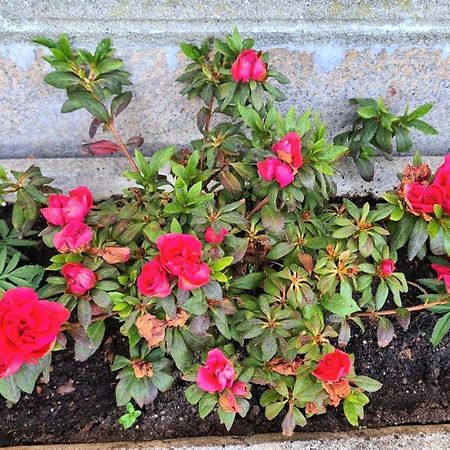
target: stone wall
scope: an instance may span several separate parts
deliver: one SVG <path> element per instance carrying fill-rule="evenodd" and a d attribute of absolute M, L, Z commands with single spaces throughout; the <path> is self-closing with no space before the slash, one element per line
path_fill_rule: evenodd
<path fill-rule="evenodd" d="M 171 143 L 184 145 L 197 136 L 194 118 L 198 106 L 182 97 L 174 80 L 181 73 L 185 60 L 177 45 L 181 40 L 198 41 L 208 35 L 223 35 L 237 25 L 243 34 L 255 37 L 259 47 L 270 52 L 272 65 L 291 78 L 292 84 L 285 88 L 290 99 L 283 108 L 293 103 L 300 110 L 311 108 L 321 111 L 331 136 L 340 131 L 351 119 L 353 111 L 347 99 L 357 96 L 383 96 L 396 111 L 401 111 L 408 100 L 412 106 L 431 101 L 437 104 L 427 118 L 440 132 L 438 137 L 417 135 L 415 146 L 426 154 L 447 154 L 450 138 L 449 116 L 450 102 L 450 0 L 287 0 L 283 1 L 253 0 L 49 0 L 1 0 L 0 5 L 0 158 L 80 156 L 80 145 L 87 140 L 88 115 L 82 111 L 63 116 L 59 112 L 64 96 L 41 81 L 49 67 L 39 58 L 45 52 L 29 41 L 35 35 L 55 36 L 65 31 L 77 45 L 89 48 L 106 35 L 110 36 L 133 77 L 135 99 L 118 124 L 129 136 L 141 133 L 151 149 Z"/>

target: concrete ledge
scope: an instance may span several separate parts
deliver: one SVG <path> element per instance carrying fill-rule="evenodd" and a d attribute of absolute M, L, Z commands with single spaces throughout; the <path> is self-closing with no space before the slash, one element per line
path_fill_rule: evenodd
<path fill-rule="evenodd" d="M 92 191 L 97 200 L 104 199 L 121 192 L 132 184 L 121 175 L 124 170 L 128 168 L 127 162 L 122 158 L 115 157 L 113 158 L 64 158 L 8 159 L 0 160 L 0 165 L 8 170 L 24 170 L 32 164 L 39 166 L 44 175 L 55 178 L 54 185 L 65 192 L 81 184 L 87 185 Z M 337 196 L 358 196 L 371 195 L 378 197 L 386 191 L 395 187 L 398 183 L 397 174 L 402 172 L 404 166 L 412 161 L 408 157 L 396 157 L 389 161 L 382 157 L 376 157 L 375 162 L 375 178 L 372 182 L 368 183 L 361 179 L 358 174 L 355 166 L 351 160 L 347 158 L 343 159 L 337 168 L 337 172 L 334 179 L 337 185 Z M 443 162 L 443 157 L 430 156 L 423 159 L 435 170 Z"/>
<path fill-rule="evenodd" d="M 17 450 L 21 449 L 32 450 L 148 450 L 176 449 L 191 450 L 219 450 L 225 448 L 229 450 L 318 450 L 322 449 L 345 450 L 373 450 L 377 449 L 390 450 L 398 449 L 421 450 L 427 448 L 431 450 L 450 450 L 450 423 L 440 425 L 388 427 L 381 429 L 373 429 L 333 433 L 328 432 L 318 433 L 296 433 L 290 438 L 286 438 L 279 434 L 256 435 L 249 437 L 241 436 L 237 437 L 231 436 L 191 438 L 187 439 L 161 440 L 146 442 L 123 442 L 99 444 L 77 444 L 16 447 L 9 447 L 9 450 Z"/>

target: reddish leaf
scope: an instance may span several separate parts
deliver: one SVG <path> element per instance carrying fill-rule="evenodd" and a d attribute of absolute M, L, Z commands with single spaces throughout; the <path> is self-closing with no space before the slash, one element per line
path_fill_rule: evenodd
<path fill-rule="evenodd" d="M 394 336 L 394 328 L 391 322 L 387 319 L 380 316 L 378 324 L 377 333 L 378 347 L 386 347 L 392 340 Z"/>
<path fill-rule="evenodd" d="M 95 135 L 101 123 L 98 119 L 94 118 L 91 123 L 90 125 L 89 132 L 89 136 L 91 140 Z"/>
<path fill-rule="evenodd" d="M 402 328 L 406 331 L 408 329 L 410 322 L 410 312 L 405 308 L 398 308 L 396 311 L 396 315 L 397 321 Z"/>
<path fill-rule="evenodd" d="M 111 154 L 118 152 L 120 149 L 118 145 L 111 141 L 105 140 L 102 140 L 94 142 L 85 144 L 81 147 L 85 152 L 93 155 L 99 156 Z"/>

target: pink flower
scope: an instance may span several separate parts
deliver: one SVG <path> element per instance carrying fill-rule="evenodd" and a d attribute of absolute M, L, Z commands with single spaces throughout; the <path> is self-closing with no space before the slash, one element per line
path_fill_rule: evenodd
<path fill-rule="evenodd" d="M 54 235 L 53 242 L 57 250 L 62 253 L 82 251 L 88 248 L 93 236 L 92 230 L 82 222 L 73 220 L 66 225 L 59 232 Z"/>
<path fill-rule="evenodd" d="M 231 74 L 234 81 L 238 83 L 247 83 L 251 80 L 256 81 L 264 81 L 267 75 L 266 64 L 262 59 L 261 54 L 252 49 L 246 49 L 241 52 L 231 67 Z"/>
<path fill-rule="evenodd" d="M 442 190 L 443 196 L 441 205 L 446 213 L 450 216 L 450 153 L 445 158 L 444 162 L 437 170 L 435 174 L 432 186 L 437 186 Z"/>
<path fill-rule="evenodd" d="M 139 292 L 144 295 L 151 297 L 163 298 L 169 296 L 171 291 L 169 275 L 162 265 L 158 256 L 156 258 L 151 261 L 146 263 L 142 268 L 141 272 L 137 279 L 137 284 Z"/>
<path fill-rule="evenodd" d="M 231 361 L 227 359 L 221 350 L 216 348 L 209 351 L 206 360 L 205 365 L 199 368 L 197 374 L 197 384 L 199 388 L 207 392 L 222 392 L 227 388 L 231 388 L 236 377 L 235 369 Z"/>
<path fill-rule="evenodd" d="M 386 278 L 392 275 L 396 268 L 394 261 L 391 259 L 383 259 L 380 264 L 378 268 L 378 272 L 381 277 Z"/>
<path fill-rule="evenodd" d="M 264 180 L 269 181 L 275 180 L 280 186 L 282 188 L 286 187 L 294 181 L 294 177 L 293 170 L 290 165 L 284 162 L 277 158 L 266 158 L 266 159 L 257 163 L 258 170 L 259 174 Z"/>
<path fill-rule="evenodd" d="M 170 233 L 160 237 L 157 242 L 157 246 L 160 252 L 161 264 L 173 275 L 178 276 L 183 268 L 184 267 L 199 263 L 202 256 L 202 244 L 197 238 L 191 235 L 175 233 Z"/>
<path fill-rule="evenodd" d="M 223 242 L 224 238 L 228 233 L 228 232 L 229 231 L 224 228 L 221 229 L 217 234 L 211 226 L 206 229 L 205 234 L 205 238 L 206 242 L 214 244 L 219 245 Z"/>
<path fill-rule="evenodd" d="M 404 190 L 405 200 L 410 210 L 417 215 L 424 213 L 433 213 L 435 204 L 443 206 L 445 192 L 442 186 L 436 185 L 424 185 L 418 182 L 415 182 L 405 185 Z"/>
<path fill-rule="evenodd" d="M 69 311 L 59 303 L 40 300 L 35 292 L 30 288 L 14 288 L 5 292 L 0 302 L 0 378 L 12 375 L 18 371 L 24 363 L 35 363 L 53 348 L 56 338 L 62 324 L 68 320 L 70 315 Z"/>
<path fill-rule="evenodd" d="M 78 296 L 83 296 L 91 289 L 96 285 L 97 279 L 95 273 L 90 269 L 84 266 L 80 263 L 68 263 L 63 266 L 61 270 L 62 274 L 67 281 L 67 291 L 71 294 Z"/>
<path fill-rule="evenodd" d="M 85 217 L 93 205 L 93 198 L 89 189 L 84 186 L 80 186 L 70 191 L 68 196 L 61 194 L 53 194 L 49 196 L 49 206 L 41 209 L 41 212 L 47 220 L 48 223 L 53 225 L 62 226 L 74 220 L 84 222 Z"/>
<path fill-rule="evenodd" d="M 432 264 L 431 266 L 437 273 L 438 274 L 437 279 L 438 281 L 443 280 L 447 291 L 450 295 L 450 266 L 446 266 L 437 264 Z"/>
<path fill-rule="evenodd" d="M 185 265 L 180 272 L 178 276 L 178 288 L 189 291 L 202 286 L 208 283 L 210 279 L 211 271 L 209 267 L 206 263 L 199 263 L 197 264 Z"/>
<path fill-rule="evenodd" d="M 281 140 L 275 143 L 272 147 L 273 152 L 277 155 L 279 159 L 287 163 L 295 169 L 299 169 L 303 164 L 303 160 L 301 152 L 301 139 L 299 135 L 295 132 L 290 132 L 284 136 Z"/>
<path fill-rule="evenodd" d="M 312 373 L 315 377 L 322 381 L 331 382 L 335 382 L 346 376 L 350 371 L 351 366 L 351 362 L 349 357 L 346 353 L 339 350 L 334 350 L 336 351 L 327 354 L 322 357 L 318 364 L 316 369 Z"/>
<path fill-rule="evenodd" d="M 235 381 L 231 389 L 231 390 L 235 396 L 240 397 L 248 397 L 250 394 L 250 388 L 248 384 L 240 381 Z"/>
<path fill-rule="evenodd" d="M 197 238 L 191 235 L 175 233 L 170 233 L 160 237 L 156 243 L 160 252 L 160 258 L 162 266 L 171 274 L 178 277 L 178 288 L 185 290 L 191 290 L 207 283 L 210 279 L 210 270 L 207 264 L 202 262 L 202 244 Z"/>

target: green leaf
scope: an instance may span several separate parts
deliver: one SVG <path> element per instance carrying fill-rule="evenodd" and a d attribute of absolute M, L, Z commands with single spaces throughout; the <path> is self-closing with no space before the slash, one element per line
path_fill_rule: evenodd
<path fill-rule="evenodd" d="M 17 385 L 13 376 L 9 376 L 4 378 L 0 379 L 0 395 L 1 395 L 12 403 L 16 403 L 20 400 L 21 392 L 20 388 Z"/>
<path fill-rule="evenodd" d="M 402 153 L 409 151 L 413 144 L 410 134 L 408 130 L 399 126 L 398 127 L 394 126 L 393 127 L 393 128 L 396 140 L 396 146 L 397 152 Z"/>
<path fill-rule="evenodd" d="M 343 405 L 344 413 L 349 423 L 354 426 L 358 426 L 359 421 L 359 417 L 357 405 L 351 402 L 346 398 L 347 399 L 344 399 Z"/>
<path fill-rule="evenodd" d="M 251 273 L 238 278 L 234 279 L 230 282 L 230 288 L 238 290 L 252 290 L 256 289 L 265 278 L 265 274 L 261 272 L 254 272 L 256 273 Z"/>
<path fill-rule="evenodd" d="M 95 68 L 95 70 L 99 75 L 111 72 L 115 70 L 119 70 L 123 67 L 123 63 L 122 60 L 118 59 L 114 59 L 106 58 L 107 59 L 103 59 Z"/>
<path fill-rule="evenodd" d="M 267 258 L 274 260 L 277 260 L 287 255 L 288 254 L 295 248 L 293 244 L 285 242 L 279 242 L 271 249 L 267 256 Z"/>
<path fill-rule="evenodd" d="M 89 93 L 81 93 L 76 97 L 86 110 L 102 123 L 108 123 L 110 119 L 109 113 L 103 104 L 97 100 Z"/>
<path fill-rule="evenodd" d="M 173 332 L 173 337 L 172 344 L 170 349 L 170 353 L 177 367 L 181 371 L 183 371 L 189 367 L 193 362 L 193 357 L 191 351 L 187 347 L 183 338 L 179 330 L 175 329 Z"/>
<path fill-rule="evenodd" d="M 153 376 L 151 377 L 151 381 L 158 390 L 162 392 L 165 392 L 169 390 L 173 384 L 174 380 L 172 376 L 162 371 L 156 371 L 158 372 L 154 372 Z"/>
<path fill-rule="evenodd" d="M 410 114 L 406 116 L 406 120 L 408 121 L 412 121 L 421 117 L 425 116 L 433 107 L 433 103 L 427 103 L 420 106 L 414 110 Z"/>
<path fill-rule="evenodd" d="M 382 388 L 382 383 L 378 382 L 378 381 L 366 376 L 357 376 L 349 377 L 349 379 L 352 383 L 368 392 L 375 392 Z"/>
<path fill-rule="evenodd" d="M 198 404 L 199 406 L 199 414 L 202 419 L 209 415 L 212 410 L 213 410 L 217 403 L 217 399 L 216 395 L 208 393 L 206 393 L 200 400 Z"/>
<path fill-rule="evenodd" d="M 273 333 L 271 332 L 270 332 L 264 337 L 261 348 L 263 361 L 269 361 L 276 354 L 278 346 L 277 343 L 276 339 Z"/>
<path fill-rule="evenodd" d="M 408 125 L 413 127 L 425 134 L 430 135 L 437 135 L 438 131 L 430 125 L 424 121 L 418 119 L 409 122 Z"/>
<path fill-rule="evenodd" d="M 410 236 L 408 246 L 408 258 L 410 261 L 414 259 L 421 250 L 428 238 L 427 222 L 422 219 L 418 219 L 415 223 Z M 403 232 L 400 229 L 399 232 Z M 403 222 L 399 222 L 400 224 Z"/>
<path fill-rule="evenodd" d="M 197 48 L 186 43 L 182 43 L 181 42 L 180 47 L 185 56 L 195 61 L 199 60 L 201 55 Z"/>
<path fill-rule="evenodd" d="M 105 326 L 104 321 L 98 321 L 93 323 L 86 329 L 90 342 L 88 345 L 80 341 L 75 341 L 74 349 L 75 351 L 75 360 L 82 362 L 88 359 L 99 347 L 103 339 L 105 331 Z"/>
<path fill-rule="evenodd" d="M 231 412 L 228 412 L 224 411 L 221 407 L 219 408 L 218 409 L 218 414 L 220 421 L 221 424 L 225 425 L 225 426 L 228 432 L 230 430 L 234 422 L 236 414 Z"/>
<path fill-rule="evenodd" d="M 340 294 L 336 294 L 331 297 L 327 297 L 323 298 L 320 304 L 326 309 L 331 312 L 340 316 L 346 316 L 360 310 L 359 306 L 353 299 L 348 297 L 344 298 Z"/>
<path fill-rule="evenodd" d="M 369 182 L 373 180 L 374 174 L 374 167 L 373 162 L 369 160 L 364 158 L 357 158 L 355 161 L 358 171 L 359 174 L 364 180 Z"/>
<path fill-rule="evenodd" d="M 433 330 L 432 335 L 430 340 L 433 346 L 437 347 L 443 338 L 450 330 L 450 312 L 440 318 L 437 322 Z"/>
<path fill-rule="evenodd" d="M 196 384 L 191 384 L 185 391 L 185 395 L 188 402 L 193 405 L 196 405 L 205 394 L 205 391 L 201 390 Z"/>
<path fill-rule="evenodd" d="M 271 404 L 266 407 L 265 412 L 266 417 L 268 420 L 272 420 L 279 415 L 279 414 L 283 409 L 287 401 L 286 399 L 285 401 L 281 401 L 277 402 Z"/>
<path fill-rule="evenodd" d="M 358 108 L 357 112 L 359 116 L 365 119 L 369 119 L 374 117 L 378 114 L 378 110 L 373 108 L 371 105 L 367 105 L 369 106 L 364 106 L 360 108 Z"/>
<path fill-rule="evenodd" d="M 388 287 L 385 281 L 386 280 L 381 279 L 376 292 L 375 299 L 375 306 L 377 310 L 381 310 L 385 303 L 386 302 L 389 291 Z"/>
<path fill-rule="evenodd" d="M 44 81 L 48 84 L 56 88 L 63 89 L 80 84 L 80 80 L 78 76 L 70 72 L 59 71 L 55 71 L 48 74 L 44 77 Z"/>

